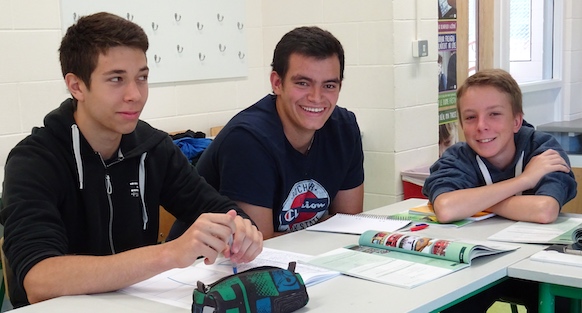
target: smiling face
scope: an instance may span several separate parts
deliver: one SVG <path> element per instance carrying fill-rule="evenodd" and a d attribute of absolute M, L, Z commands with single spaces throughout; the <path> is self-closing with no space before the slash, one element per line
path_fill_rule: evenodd
<path fill-rule="evenodd" d="M 73 74 L 67 78 L 68 82 L 72 81 L 74 85 L 68 86 L 72 94 L 78 101 L 77 109 L 75 113 L 75 119 L 84 135 L 89 139 L 101 138 L 111 140 L 120 140 L 121 135 L 133 132 L 148 97 L 148 69 L 145 53 L 140 49 L 121 46 L 108 49 L 107 53 L 99 55 L 97 66 L 91 75 L 90 88 L 80 80 L 76 79 Z"/>
<path fill-rule="evenodd" d="M 314 132 L 323 126 L 332 113 L 337 103 L 341 86 L 340 73 L 340 64 L 337 56 L 320 59 L 293 53 L 289 59 L 289 66 L 286 75 L 282 78 L 275 72 L 271 72 L 271 82 L 272 88 L 277 97 L 276 104 L 279 115 L 282 121 L 285 133 L 289 137 L 311 138 Z"/>
<path fill-rule="evenodd" d="M 512 108 L 509 96 L 496 88 L 491 86 L 471 86 L 466 91 L 458 100 L 461 124 L 467 143 L 477 154 L 486 159 L 492 164 L 500 169 L 506 168 L 512 161 L 516 152 L 516 148 L 514 140 L 514 135 L 520 128 L 522 124 L 523 118 L 522 114 L 514 114 Z"/>

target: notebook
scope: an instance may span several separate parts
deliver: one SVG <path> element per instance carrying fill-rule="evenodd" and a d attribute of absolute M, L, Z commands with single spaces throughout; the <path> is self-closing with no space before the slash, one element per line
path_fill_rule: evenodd
<path fill-rule="evenodd" d="M 436 216 L 432 204 L 428 203 L 427 204 L 409 209 L 409 213 L 414 214 L 429 216 Z M 485 211 L 481 211 L 474 214 L 473 216 L 466 218 L 466 220 L 478 221 L 489 218 L 495 216 L 495 214 L 490 212 Z"/>
<path fill-rule="evenodd" d="M 354 234 L 360 235 L 369 230 L 378 230 L 392 232 L 411 224 L 411 220 L 390 218 L 390 217 L 382 215 L 364 214 L 362 213 L 354 215 L 338 213 L 324 221 L 307 228 L 308 231 L 315 231 L 341 233 Z"/>

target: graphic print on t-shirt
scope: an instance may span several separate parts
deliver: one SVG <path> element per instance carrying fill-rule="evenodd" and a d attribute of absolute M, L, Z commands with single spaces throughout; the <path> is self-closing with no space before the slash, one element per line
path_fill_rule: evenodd
<path fill-rule="evenodd" d="M 329 206 L 330 201 L 328 191 L 320 184 L 314 180 L 310 179 L 297 182 L 291 189 L 283 205 L 279 218 L 279 227 L 278 231 L 293 231 L 306 228 L 316 223 L 325 213 Z"/>

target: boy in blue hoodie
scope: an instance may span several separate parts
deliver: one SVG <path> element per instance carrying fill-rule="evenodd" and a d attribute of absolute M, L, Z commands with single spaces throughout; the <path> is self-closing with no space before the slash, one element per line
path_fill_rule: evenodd
<path fill-rule="evenodd" d="M 518 84 L 506 71 L 499 69 L 490 69 L 480 71 L 468 78 L 457 91 L 457 111 L 466 142 L 460 142 L 448 148 L 431 167 L 431 173 L 425 182 L 423 192 L 432 202 L 438 221 L 449 222 L 466 218 L 480 211 L 486 210 L 512 220 L 542 223 L 551 223 L 556 220 L 563 205 L 575 197 L 577 184 L 570 168 L 568 157 L 555 138 L 549 134 L 534 130 L 533 126 L 523 120 L 522 95 Z M 528 312 L 538 312 L 538 283 L 513 279 L 509 279 L 442 312 L 484 312 L 499 298 L 515 299 L 526 306 Z M 555 303 L 560 309 L 567 304 L 562 297 Z"/>

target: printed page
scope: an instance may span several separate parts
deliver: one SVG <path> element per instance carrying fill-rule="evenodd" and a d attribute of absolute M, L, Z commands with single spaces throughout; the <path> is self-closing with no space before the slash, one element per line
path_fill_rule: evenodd
<path fill-rule="evenodd" d="M 385 284 L 406 288 L 412 288 L 466 267 L 469 265 L 450 261 L 403 253 L 389 250 L 354 245 L 343 248 L 336 249 L 324 254 L 306 260 L 307 263 L 343 273 L 352 276 Z"/>
<path fill-rule="evenodd" d="M 261 266 L 274 266 L 287 269 L 289 262 L 296 261 L 312 257 L 308 255 L 273 249 L 267 248 L 263 248 L 263 251 L 250 263 L 242 264 L 238 264 L 238 272 L 242 272 L 249 269 Z M 308 287 L 332 278 L 340 275 L 340 273 L 336 271 L 323 270 L 322 268 L 308 265 L 297 262 L 296 270 L 302 277 L 307 288 Z M 211 265 L 206 265 L 202 262 L 197 264 L 196 267 L 211 271 L 226 274 L 222 276 L 226 276 L 232 274 L 232 264 L 229 259 L 221 258 Z M 211 281 L 206 284 L 212 283 Z"/>
<path fill-rule="evenodd" d="M 224 273 L 215 272 L 192 266 L 181 269 L 173 269 L 162 273 L 151 278 L 120 290 L 118 292 L 170 305 L 191 310 L 193 299 L 192 297 L 197 281 L 215 281 L 225 276 Z"/>
<path fill-rule="evenodd" d="M 493 235 L 488 238 L 490 240 L 510 242 L 552 244 L 552 243 L 561 244 L 570 244 L 574 242 L 573 234 L 582 227 L 582 219 L 578 218 L 571 218 L 563 216 L 559 216 L 555 222 L 550 224 L 543 224 L 524 222 L 517 222 Z"/>
<path fill-rule="evenodd" d="M 149 279 L 120 290 L 119 292 L 146 299 L 188 309 L 191 309 L 192 301 L 192 295 L 198 281 L 200 281 L 207 285 L 232 274 L 232 265 L 228 259 L 223 258 L 218 260 L 214 265 L 206 265 L 202 262 L 195 263 L 194 265 L 181 269 L 174 269 L 164 272 Z M 239 272 L 252 268 L 266 265 L 287 268 L 289 262 L 312 257 L 308 255 L 289 252 L 275 249 L 263 248 L 263 252 L 252 262 L 238 265 Z M 306 264 L 301 264 L 297 262 L 296 272 L 300 273 L 307 287 L 308 287 L 340 275 L 338 271 L 333 271 Z"/>

